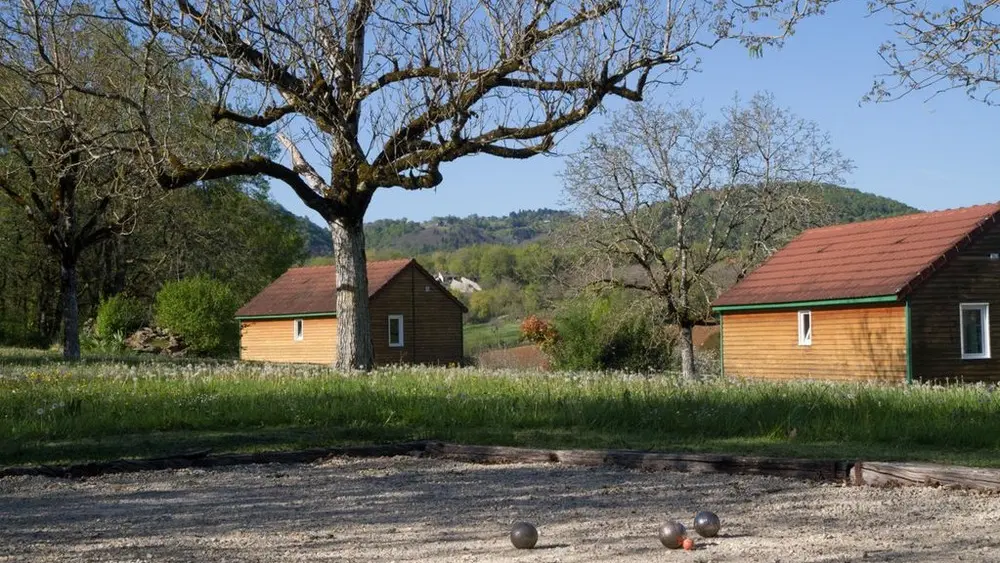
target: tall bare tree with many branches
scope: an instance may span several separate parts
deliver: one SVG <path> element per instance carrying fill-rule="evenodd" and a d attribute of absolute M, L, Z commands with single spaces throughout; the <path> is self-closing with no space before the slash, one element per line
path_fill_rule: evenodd
<path fill-rule="evenodd" d="M 617 114 L 605 128 L 589 138 L 581 151 L 570 158 L 564 177 L 567 196 L 580 217 L 573 232 L 583 251 L 584 280 L 592 285 L 623 288 L 652 298 L 667 317 L 662 320 L 678 330 L 682 375 L 696 379 L 692 337 L 693 325 L 710 317 L 709 304 L 719 294 L 721 280 L 739 278 L 793 234 L 822 219 L 823 208 L 809 190 L 812 183 L 838 180 L 851 166 L 815 124 L 799 118 L 777 105 L 770 95 L 758 94 L 747 103 L 735 102 L 719 120 L 710 120 L 695 106 L 671 109 L 649 104 L 636 104 Z"/>
<path fill-rule="evenodd" d="M 42 30 L 29 19 L 5 19 L 0 24 L 0 181 L 0 197 L 8 197 L 23 214 L 59 265 L 64 358 L 79 359 L 78 266 L 82 253 L 107 239 L 130 230 L 139 204 L 155 185 L 137 171 L 128 127 L 117 120 L 115 104 L 77 92 L 66 86 L 70 79 L 98 84 L 107 74 L 101 65 L 113 65 L 117 57 L 107 38 L 122 31 L 105 26 L 102 34 L 76 28 L 67 20 L 52 21 Z M 45 39 L 58 35 L 61 39 L 72 37 L 72 44 L 57 45 Z M 64 74 L 51 72 L 52 60 L 57 60 Z M 21 32 L 32 28 L 37 41 Z"/>
<path fill-rule="evenodd" d="M 739 39 L 754 52 L 781 42 L 801 18 L 821 12 L 829 0 L 666 0 L 337 0 L 333 2 L 241 0 L 200 2 L 189 0 L 116 0 L 104 15 L 128 23 L 138 41 L 162 46 L 219 94 L 213 117 L 219 122 L 277 131 L 289 157 L 288 164 L 249 150 L 243 158 L 210 159 L 184 153 L 181 145 L 165 142 L 152 133 L 142 139 L 157 183 L 167 190 L 218 177 L 258 174 L 282 181 L 329 223 L 335 247 L 338 327 L 337 366 L 345 368 L 369 368 L 373 362 L 362 220 L 378 188 L 429 189 L 443 182 L 442 166 L 463 156 L 482 154 L 521 159 L 551 151 L 560 134 L 579 123 L 611 97 L 637 102 L 655 82 L 678 82 L 696 63 L 695 52 L 727 39 Z M 149 100 L 121 97 L 122 110 L 140 124 Z M 117 95 L 77 83 L 74 88 L 110 98 Z M 31 0 L 50 12 L 59 0 Z M 157 77 L 157 71 L 144 62 L 147 78 Z"/>
<path fill-rule="evenodd" d="M 0 195 L 13 201 L 59 263 L 64 357 L 79 359 L 78 266 L 82 253 L 108 239 L 131 231 L 143 206 L 154 204 L 159 179 L 148 173 L 160 169 L 162 150 L 190 159 L 206 160 L 240 157 L 250 150 L 264 150 L 268 144 L 240 127 L 229 124 L 212 126 L 209 110 L 215 95 L 187 68 L 167 56 L 167 51 L 156 41 L 137 41 L 128 23 L 102 16 L 95 6 L 79 2 L 0 0 Z"/>

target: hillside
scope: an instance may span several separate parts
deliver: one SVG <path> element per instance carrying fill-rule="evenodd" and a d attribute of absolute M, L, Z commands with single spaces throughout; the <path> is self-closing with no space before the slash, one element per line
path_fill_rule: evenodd
<path fill-rule="evenodd" d="M 920 210 L 893 199 L 849 188 L 833 185 L 822 185 L 817 188 L 820 196 L 827 206 L 831 214 L 833 224 L 849 223 L 920 212 Z"/>
<path fill-rule="evenodd" d="M 377 251 L 390 251 L 405 255 L 414 255 L 441 250 L 449 251 L 478 244 L 514 245 L 534 240 L 547 234 L 570 218 L 571 214 L 565 211 L 546 209 L 513 212 L 505 216 L 483 216 L 473 215 L 463 218 L 452 216 L 436 217 L 424 222 L 417 222 L 406 219 L 383 219 L 366 224 L 367 249 Z M 300 229 L 307 241 L 309 257 L 332 255 L 332 241 L 328 230 L 303 217 L 295 217 Z"/>
<path fill-rule="evenodd" d="M 478 244 L 515 245 L 544 237 L 572 218 L 572 214 L 563 210 L 539 209 L 517 211 L 504 216 L 485 216 L 473 215 L 463 218 L 452 216 L 437 217 L 421 222 L 404 219 L 382 219 L 366 224 L 367 249 L 374 251 L 391 252 L 409 256 L 439 251 L 451 251 Z M 893 199 L 834 185 L 823 185 L 816 188 L 818 197 L 828 206 L 829 223 L 846 223 L 917 212 L 918 210 Z M 332 255 L 332 244 L 328 230 L 302 217 L 296 217 L 300 227 L 307 240 L 309 257 Z"/>
<path fill-rule="evenodd" d="M 367 247 L 372 250 L 393 251 L 413 255 L 442 250 L 449 251 L 477 244 L 490 244 L 513 245 L 534 240 L 548 234 L 571 217 L 570 212 L 548 209 L 515 211 L 505 216 L 483 216 L 473 215 L 463 218 L 452 216 L 436 217 L 428 221 L 416 222 L 405 219 L 385 219 L 366 224 Z"/>

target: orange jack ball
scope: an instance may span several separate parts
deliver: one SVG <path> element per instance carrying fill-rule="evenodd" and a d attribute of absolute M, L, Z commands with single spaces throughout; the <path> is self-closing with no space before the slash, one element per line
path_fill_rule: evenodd
<path fill-rule="evenodd" d="M 682 544 L 683 549 L 689 551 L 694 549 L 695 545 L 695 544 L 694 540 L 690 538 L 685 538 Z"/>

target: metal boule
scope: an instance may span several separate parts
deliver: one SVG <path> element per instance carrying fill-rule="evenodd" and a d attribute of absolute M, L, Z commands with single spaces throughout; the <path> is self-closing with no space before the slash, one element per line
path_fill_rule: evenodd
<path fill-rule="evenodd" d="M 721 522 L 719 518 L 715 513 L 708 511 L 701 511 L 696 514 L 694 521 L 694 529 L 701 537 L 715 537 L 721 529 Z"/>
<path fill-rule="evenodd" d="M 659 539 L 664 546 L 671 549 L 677 549 L 681 547 L 686 534 L 686 529 L 684 525 L 678 522 L 669 522 L 661 526 L 659 532 Z"/>
<path fill-rule="evenodd" d="M 538 539 L 538 532 L 536 527 L 532 524 L 528 522 L 518 522 L 512 528 L 510 534 L 510 539 L 514 547 L 518 549 L 530 549 L 534 547 Z"/>

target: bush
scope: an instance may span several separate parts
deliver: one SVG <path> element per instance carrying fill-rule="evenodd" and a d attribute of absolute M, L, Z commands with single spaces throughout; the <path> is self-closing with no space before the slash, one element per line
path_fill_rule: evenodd
<path fill-rule="evenodd" d="M 549 353 L 558 342 L 559 335 L 555 328 L 548 322 L 539 318 L 534 315 L 530 315 L 521 322 L 520 329 L 522 339 L 537 344 L 543 352 Z"/>
<path fill-rule="evenodd" d="M 80 331 L 80 342 L 81 350 L 89 355 L 108 356 L 118 356 L 131 353 L 125 342 L 126 336 L 121 330 L 104 336 L 99 336 L 92 330 L 85 329 Z"/>
<path fill-rule="evenodd" d="M 0 319 L 0 345 L 13 347 L 45 349 L 50 345 L 50 340 L 37 330 L 26 327 L 22 319 Z"/>
<path fill-rule="evenodd" d="M 98 307 L 94 327 L 95 336 L 100 339 L 108 339 L 120 335 L 127 335 L 146 325 L 149 319 L 148 310 L 139 300 L 119 294 L 103 300 Z"/>
<path fill-rule="evenodd" d="M 469 311 L 468 319 L 472 322 L 484 322 L 503 315 L 520 316 L 524 311 L 521 288 L 510 282 L 504 281 L 497 286 L 472 293 L 469 297 L 468 307 Z"/>
<path fill-rule="evenodd" d="M 672 340 L 667 327 L 657 324 L 647 312 L 633 306 L 623 293 L 593 298 L 582 298 L 571 302 L 557 315 L 554 325 L 559 338 L 551 348 L 552 363 L 555 368 L 566 370 L 616 370 L 639 371 L 665 371 L 673 368 Z"/>
<path fill-rule="evenodd" d="M 192 352 L 206 354 L 222 354 L 235 352 L 238 346 L 238 325 L 234 317 L 239 304 L 235 294 L 227 284 L 204 276 L 198 276 L 177 281 L 165 283 L 156 296 L 155 319 L 157 326 L 181 337 Z"/>
<path fill-rule="evenodd" d="M 481 291 L 473 293 L 469 297 L 469 301 L 467 307 L 470 322 L 484 322 L 493 317 L 491 294 L 487 291 Z"/>

